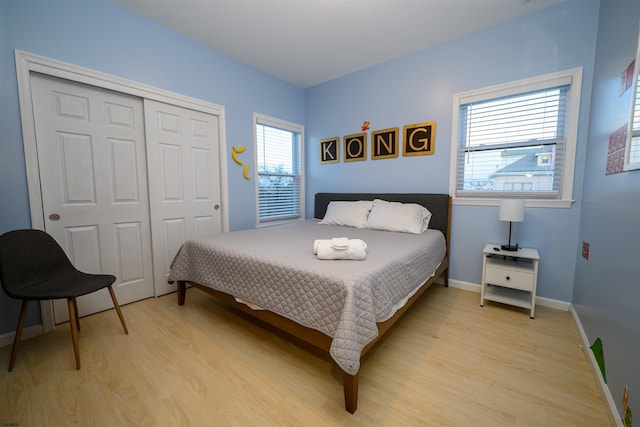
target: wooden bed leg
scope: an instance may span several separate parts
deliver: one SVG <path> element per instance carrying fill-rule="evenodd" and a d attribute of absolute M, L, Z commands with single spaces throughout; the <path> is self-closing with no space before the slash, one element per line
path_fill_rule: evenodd
<path fill-rule="evenodd" d="M 178 289 L 178 304 L 180 305 L 184 305 L 185 301 L 186 291 L 186 282 L 182 281 L 178 281 L 177 285 Z"/>
<path fill-rule="evenodd" d="M 447 268 L 444 273 L 444 286 L 447 287 L 449 286 L 449 269 Z"/>
<path fill-rule="evenodd" d="M 348 412 L 352 414 L 356 411 L 357 407 L 358 395 L 358 382 L 359 374 L 353 375 L 343 372 L 343 382 L 345 402 L 345 408 Z"/>

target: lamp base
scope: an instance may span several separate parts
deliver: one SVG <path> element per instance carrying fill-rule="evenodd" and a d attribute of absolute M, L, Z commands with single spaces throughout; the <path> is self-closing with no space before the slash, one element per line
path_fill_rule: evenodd
<path fill-rule="evenodd" d="M 508 251 L 517 251 L 519 250 L 519 246 L 516 244 L 515 246 L 511 245 L 503 245 L 501 246 L 501 250 Z"/>

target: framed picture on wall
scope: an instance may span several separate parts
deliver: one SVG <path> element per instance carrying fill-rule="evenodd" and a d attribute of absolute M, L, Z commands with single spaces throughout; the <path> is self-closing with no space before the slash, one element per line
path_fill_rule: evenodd
<path fill-rule="evenodd" d="M 374 131 L 371 134 L 371 158 L 374 160 L 381 159 L 394 158 L 398 157 L 398 140 L 399 130 L 396 126 L 395 128 L 391 128 Z"/>
<path fill-rule="evenodd" d="M 367 159 L 367 133 L 364 132 L 360 133 L 344 136 L 343 140 L 344 144 L 344 161 L 346 162 L 363 161 Z"/>
<path fill-rule="evenodd" d="M 338 163 L 340 159 L 339 155 L 339 151 L 340 137 L 333 137 L 319 140 L 320 148 L 320 163 L 323 164 Z"/>
<path fill-rule="evenodd" d="M 405 125 L 403 131 L 403 156 L 413 156 L 432 155 L 435 150 L 435 134 L 436 122 L 424 122 L 415 124 Z"/>
<path fill-rule="evenodd" d="M 619 93 L 620 96 L 630 88 L 633 84 L 634 78 L 635 60 L 630 63 L 630 65 L 621 73 Z"/>

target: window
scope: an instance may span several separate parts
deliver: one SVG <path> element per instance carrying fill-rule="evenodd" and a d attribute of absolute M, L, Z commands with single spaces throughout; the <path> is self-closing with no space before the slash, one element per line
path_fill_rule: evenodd
<path fill-rule="evenodd" d="M 634 106 L 630 129 L 630 135 L 628 145 L 627 165 L 626 170 L 636 169 L 640 169 L 640 90 L 638 89 L 640 77 L 640 72 L 636 77 L 635 89 Z"/>
<path fill-rule="evenodd" d="M 303 143 L 303 126 L 292 123 L 254 114 L 255 130 L 255 141 L 258 205 L 258 225 L 269 222 L 300 218 L 304 218 Z"/>
<path fill-rule="evenodd" d="M 547 206 L 571 206 L 573 176 L 581 82 L 581 68 L 454 95 L 454 104 L 452 142 L 451 193 L 458 204 L 490 204 L 498 198 L 513 197 L 530 199 L 530 205 Z"/>
<path fill-rule="evenodd" d="M 639 36 L 637 52 L 633 74 L 633 93 L 631 115 L 628 132 L 624 164 L 624 171 L 640 169 L 640 83 L 640 34 Z"/>

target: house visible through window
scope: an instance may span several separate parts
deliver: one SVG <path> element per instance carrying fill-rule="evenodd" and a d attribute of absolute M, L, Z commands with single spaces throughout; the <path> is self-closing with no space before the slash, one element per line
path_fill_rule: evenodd
<path fill-rule="evenodd" d="M 454 95 L 454 115 L 451 192 L 457 199 L 500 198 L 511 196 L 532 199 L 571 201 L 571 197 L 580 93 L 581 70 L 575 69 L 569 71 Z"/>
<path fill-rule="evenodd" d="M 258 193 L 258 224 L 274 221 L 300 218 L 304 218 L 303 177 L 303 126 L 255 114 L 255 144 Z"/>

